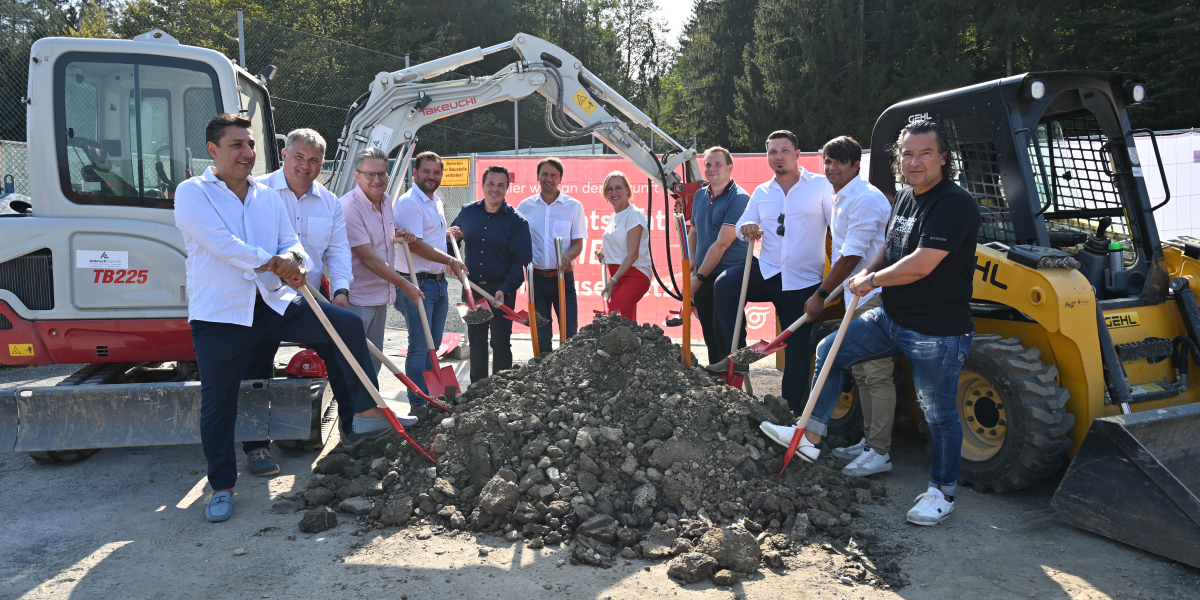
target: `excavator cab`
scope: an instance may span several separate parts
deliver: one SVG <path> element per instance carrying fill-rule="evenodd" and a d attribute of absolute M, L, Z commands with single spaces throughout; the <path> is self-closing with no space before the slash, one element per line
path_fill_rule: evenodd
<path fill-rule="evenodd" d="M 258 147 L 255 175 L 278 169 L 269 96 L 262 80 L 213 50 L 182 45 L 162 31 L 154 31 L 130 40 L 43 38 L 31 47 L 27 101 L 30 207 L 0 221 L 0 361 L 12 365 L 83 364 L 82 369 L 55 386 L 0 389 L 0 452 L 23 451 L 42 462 L 83 458 L 96 448 L 199 443 L 199 385 L 187 316 L 186 252 L 172 212 L 176 185 L 212 165 L 205 143 L 205 126 L 214 113 L 237 112 L 250 118 Z M 323 440 L 330 428 L 325 380 L 270 379 L 244 383 L 239 403 L 238 440 Z"/>
<path fill-rule="evenodd" d="M 1171 199 L 1153 131 L 1133 129 L 1126 109 L 1147 99 L 1147 80 L 1132 73 L 1067 71 L 1030 73 L 905 101 L 891 107 L 880 116 L 873 132 L 870 182 L 890 196 L 900 187 L 892 170 L 892 147 L 904 125 L 923 118 L 939 122 L 946 131 L 956 172 L 954 181 L 975 196 L 982 219 L 978 240 L 972 309 L 977 332 L 960 377 L 958 404 L 964 434 L 962 481 L 980 491 L 1010 491 L 1034 485 L 1059 473 L 1066 458 L 1074 457 L 1052 502 L 1064 522 L 1200 567 L 1200 450 L 1200 390 L 1193 376 L 1200 358 L 1200 314 L 1193 291 L 1200 286 L 1200 246 L 1186 241 L 1161 242 L 1153 214 Z M 1152 205 L 1145 178 L 1160 177 L 1166 197 Z M 1148 135 L 1155 166 L 1149 166 L 1134 142 L 1137 133 Z"/>

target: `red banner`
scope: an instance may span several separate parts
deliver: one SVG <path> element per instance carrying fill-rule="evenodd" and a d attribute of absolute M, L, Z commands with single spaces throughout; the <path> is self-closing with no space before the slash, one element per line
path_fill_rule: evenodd
<path fill-rule="evenodd" d="M 563 157 L 564 171 L 560 191 L 582 203 L 588 226 L 584 252 L 576 261 L 575 284 L 579 307 L 579 326 L 589 323 L 594 311 L 602 311 L 604 307 L 599 292 L 603 282 L 602 265 L 594 258 L 594 251 L 602 242 L 602 235 L 612 211 L 611 205 L 604 199 L 600 188 L 606 175 L 619 169 L 629 177 L 633 191 L 632 204 L 644 211 L 647 207 L 647 179 L 621 157 L 607 156 Z M 658 276 L 669 289 L 673 290 L 667 258 L 667 246 L 669 242 L 676 284 L 682 289 L 681 258 L 678 231 L 673 219 L 673 200 L 664 201 L 662 187 L 653 185 L 653 214 L 649 214 L 651 251 Z M 489 165 L 506 167 L 513 174 L 506 201 L 515 208 L 523 199 L 541 193 L 536 177 L 536 166 L 541 157 L 487 157 L 477 157 L 474 173 L 480 173 Z M 749 193 L 773 175 L 763 153 L 734 156 L 734 181 Z M 663 325 L 669 310 L 681 310 L 681 302 L 668 296 L 652 275 L 650 290 L 638 306 L 639 320 Z M 769 303 L 755 304 L 748 303 L 746 309 L 750 339 L 773 338 L 776 330 L 773 306 Z M 821 156 L 815 153 L 800 155 L 799 164 L 813 173 L 824 173 Z M 691 329 L 693 339 L 702 339 L 699 322 L 694 319 Z M 528 306 L 524 286 L 517 301 L 517 309 Z M 681 337 L 682 327 L 667 328 L 668 336 Z M 480 182 L 474 181 L 475 198 L 483 197 Z M 548 282 L 552 284 L 554 280 L 540 279 L 534 285 Z M 519 324 L 514 330 L 526 331 Z"/>

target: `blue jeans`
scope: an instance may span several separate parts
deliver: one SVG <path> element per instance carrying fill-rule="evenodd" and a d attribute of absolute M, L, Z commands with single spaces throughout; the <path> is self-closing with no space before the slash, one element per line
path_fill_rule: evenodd
<path fill-rule="evenodd" d="M 302 296 L 297 296 L 281 316 L 258 298 L 255 305 L 252 326 L 196 320 L 190 322 L 194 349 L 200 371 L 202 400 L 200 418 L 202 445 L 208 464 L 209 483 L 214 490 L 233 488 L 237 478 L 236 457 L 234 447 L 235 427 L 241 378 L 250 364 L 258 344 L 263 340 L 286 340 L 312 344 L 321 343 L 332 345 L 332 340 Z M 321 305 L 326 315 L 376 389 L 379 383 L 370 368 L 371 360 L 361 319 L 353 312 L 329 304 Z M 347 380 L 350 399 L 355 412 L 363 412 L 376 406 L 369 392 L 356 377 Z M 343 373 L 352 373 L 351 368 L 339 351 L 336 358 Z"/>
<path fill-rule="evenodd" d="M 424 332 L 419 308 L 397 287 L 397 298 L 393 307 L 405 317 L 408 334 L 408 346 L 405 364 L 405 373 L 422 391 L 429 393 L 423 375 L 423 371 L 432 370 L 433 366 Z M 442 340 L 448 307 L 448 290 L 445 278 L 441 280 L 418 279 L 419 287 L 425 297 L 423 302 L 434 344 L 440 346 Z M 422 406 L 426 402 L 410 390 L 407 395 L 411 406 Z"/>
<path fill-rule="evenodd" d="M 930 429 L 932 455 L 929 485 L 939 487 L 945 495 L 954 495 L 961 467 L 962 431 L 956 402 L 959 374 L 971 347 L 973 333 L 954 336 L 927 336 L 895 324 L 880 306 L 851 321 L 806 429 L 818 435 L 826 436 L 828 423 L 841 392 L 841 386 L 833 383 L 843 381 L 851 366 L 868 361 L 904 354 L 908 358 L 919 405 Z M 836 336 L 832 333 L 818 345 L 814 384 Z"/>

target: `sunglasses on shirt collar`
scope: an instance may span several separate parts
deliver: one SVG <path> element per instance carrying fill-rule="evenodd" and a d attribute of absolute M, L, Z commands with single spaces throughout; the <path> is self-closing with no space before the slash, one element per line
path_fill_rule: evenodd
<path fill-rule="evenodd" d="M 785 221 L 785 214 L 781 213 L 777 219 L 778 226 L 776 230 L 776 235 L 783 236 L 785 232 L 784 219 Z"/>

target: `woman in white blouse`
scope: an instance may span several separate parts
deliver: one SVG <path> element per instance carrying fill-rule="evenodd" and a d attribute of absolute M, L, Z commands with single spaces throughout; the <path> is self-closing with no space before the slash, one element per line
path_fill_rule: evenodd
<path fill-rule="evenodd" d="M 597 249 L 596 255 L 606 266 L 609 279 L 603 284 L 603 293 L 608 299 L 609 311 L 636 322 L 636 304 L 644 297 L 650 286 L 651 263 L 649 253 L 648 221 L 643 211 L 630 203 L 631 187 L 628 178 L 621 171 L 614 171 L 606 177 L 602 188 L 604 197 L 613 207 L 614 213 L 610 216 L 604 232 L 601 247 Z"/>

